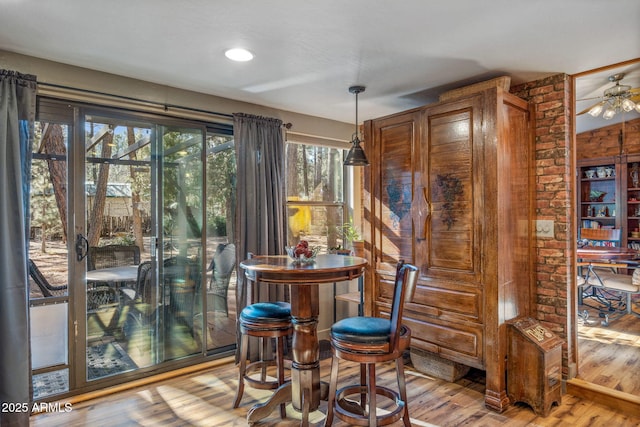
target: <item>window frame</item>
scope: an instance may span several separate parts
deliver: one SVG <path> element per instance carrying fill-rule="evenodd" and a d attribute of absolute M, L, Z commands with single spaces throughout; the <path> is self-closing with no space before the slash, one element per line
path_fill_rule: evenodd
<path fill-rule="evenodd" d="M 310 141 L 300 142 L 293 140 L 285 140 L 285 152 L 287 153 L 288 146 L 293 144 L 305 147 L 319 147 L 337 150 L 341 153 L 340 159 L 341 169 L 341 178 L 342 184 L 340 200 L 327 201 L 309 200 L 296 200 L 292 199 L 293 195 L 288 194 L 289 187 L 286 184 L 286 203 L 287 213 L 290 212 L 300 206 L 309 207 L 310 209 L 317 208 L 339 208 L 342 220 L 337 226 L 341 229 L 343 224 L 354 220 L 353 215 L 354 208 L 353 197 L 353 190 L 350 191 L 353 180 L 353 173 L 348 173 L 348 169 L 343 164 L 349 147 L 336 146 L 336 143 L 322 143 L 322 138 L 317 138 L 317 141 Z M 287 214 L 287 240 L 290 244 L 294 244 L 296 239 L 290 235 L 291 225 L 290 221 L 291 216 Z M 345 243 L 343 233 L 339 232 L 340 247 L 344 248 Z M 289 179 L 288 162 L 285 162 L 285 176 Z M 331 250 L 331 246 L 326 249 Z M 331 243 L 327 242 L 327 246 Z"/>

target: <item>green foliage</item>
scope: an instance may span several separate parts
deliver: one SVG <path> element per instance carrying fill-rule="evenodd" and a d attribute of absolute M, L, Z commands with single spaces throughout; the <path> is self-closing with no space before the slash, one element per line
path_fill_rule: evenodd
<path fill-rule="evenodd" d="M 114 244 L 128 246 L 132 246 L 136 244 L 135 237 L 131 234 L 125 234 L 123 235 L 119 235 L 109 242 L 104 243 L 107 244 Z"/>
<path fill-rule="evenodd" d="M 31 226 L 40 227 L 43 232 L 42 240 L 45 240 L 49 236 L 61 234 L 63 230 L 56 202 L 52 184 L 50 180 L 50 174 L 45 161 L 34 161 L 32 163 L 31 199 L 30 207 L 31 213 Z"/>
<path fill-rule="evenodd" d="M 343 224 L 342 228 L 343 230 L 344 239 L 349 242 L 357 241 L 361 239 L 361 238 L 360 234 L 358 230 L 354 225 L 352 219 L 348 222 Z"/>
<path fill-rule="evenodd" d="M 229 144 L 231 140 L 230 136 L 215 135 L 208 137 L 206 142 L 208 155 L 206 157 L 207 167 L 206 186 L 206 218 L 209 234 L 217 236 L 227 236 L 234 230 L 227 230 L 227 224 L 232 221 L 235 204 L 236 166 L 234 149 Z"/>
<path fill-rule="evenodd" d="M 227 224 L 226 217 L 222 216 L 214 216 L 212 221 L 208 222 L 208 234 L 211 236 L 227 236 Z"/>

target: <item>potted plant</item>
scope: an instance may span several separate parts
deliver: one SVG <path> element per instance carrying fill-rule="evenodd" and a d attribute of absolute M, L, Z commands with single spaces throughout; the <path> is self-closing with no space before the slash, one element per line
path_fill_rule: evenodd
<path fill-rule="evenodd" d="M 351 253 L 351 249 L 347 249 L 343 247 L 340 245 L 337 246 L 328 248 L 328 252 L 332 254 L 343 255 L 350 255 Z"/>
<path fill-rule="evenodd" d="M 364 242 L 361 238 L 360 234 L 358 230 L 354 225 L 352 219 L 348 222 L 343 224 L 342 228 L 343 230 L 344 241 L 349 243 L 355 256 L 364 257 Z"/>

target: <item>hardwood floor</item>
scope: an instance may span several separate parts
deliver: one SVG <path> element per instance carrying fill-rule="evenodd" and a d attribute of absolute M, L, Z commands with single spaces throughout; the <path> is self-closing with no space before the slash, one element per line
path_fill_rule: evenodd
<path fill-rule="evenodd" d="M 580 364 L 578 378 L 594 384 L 640 397 L 640 317 L 628 314 L 610 322 L 608 326 L 601 326 L 602 319 L 598 317 L 597 310 L 584 306 L 580 306 L 580 311 L 586 310 L 590 313 L 585 323 L 580 319 L 578 329 L 578 348 Z"/>
<path fill-rule="evenodd" d="M 201 371 L 170 379 L 144 385 L 128 390 L 90 400 L 73 403 L 71 412 L 47 412 L 32 416 L 30 425 L 35 427 L 56 426 L 157 426 L 245 426 L 247 410 L 254 404 L 265 399 L 270 395 L 269 391 L 246 388 L 240 408 L 230 409 L 237 384 L 237 368 L 230 362 Z M 564 394 L 561 406 L 554 406 L 548 418 L 538 417 L 526 404 L 513 404 L 501 415 L 484 407 L 484 372 L 473 370 L 457 383 L 451 383 L 432 378 L 417 372 L 409 365 L 406 372 L 409 406 L 413 426 L 509 426 L 614 426 L 619 427 L 640 425 L 640 414 L 627 414 L 609 409 L 592 401 Z M 277 409 L 259 425 L 264 426 L 299 426 L 299 415 L 288 406 L 288 419 L 280 420 Z M 392 365 L 379 370 L 379 383 L 395 388 L 395 372 Z M 354 380 L 358 372 L 356 366 L 344 363 L 341 367 L 341 384 Z M 322 402 L 320 410 L 312 414 L 312 425 L 322 425 L 326 402 Z M 322 379 L 326 381 L 330 366 L 330 360 L 322 360 L 321 366 Z M 335 421 L 334 426 L 344 427 L 345 423 Z"/>

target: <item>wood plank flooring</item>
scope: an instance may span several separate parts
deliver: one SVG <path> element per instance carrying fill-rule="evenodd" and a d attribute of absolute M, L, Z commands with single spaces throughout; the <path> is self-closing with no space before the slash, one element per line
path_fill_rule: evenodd
<path fill-rule="evenodd" d="M 596 310 L 580 305 L 581 312 L 586 309 L 590 314 L 586 322 L 579 320 L 578 333 L 578 351 L 580 360 L 578 378 L 604 387 L 638 396 L 640 396 L 640 317 L 628 314 L 616 320 L 610 321 L 609 326 L 602 326 Z"/>
<path fill-rule="evenodd" d="M 245 426 L 247 410 L 255 403 L 265 400 L 270 395 L 269 391 L 247 388 L 240 408 L 231 408 L 237 384 L 237 369 L 231 362 L 216 367 L 78 403 L 74 403 L 70 412 L 54 413 L 44 413 L 32 416 L 30 425 L 36 427 L 61 426 Z M 409 365 L 406 372 L 409 406 L 413 426 L 419 427 L 448 426 L 553 426 L 608 426 L 624 427 L 640 425 L 640 414 L 626 414 L 609 409 L 594 402 L 569 395 L 564 395 L 560 406 L 554 406 L 549 416 L 545 418 L 536 416 L 528 405 L 522 404 L 511 405 L 501 415 L 484 407 L 484 372 L 473 370 L 457 383 L 451 383 L 432 378 L 417 372 Z M 288 406 L 288 419 L 280 420 L 277 409 L 259 426 L 299 426 L 299 415 Z M 379 370 L 379 383 L 395 388 L 395 372 L 392 365 L 388 365 Z M 357 366 L 342 362 L 341 367 L 341 385 L 354 380 L 358 374 Z M 312 414 L 311 421 L 314 426 L 322 425 L 327 402 L 322 402 L 320 409 Z M 330 360 L 323 360 L 321 364 L 322 379 L 326 382 L 330 366 Z M 337 420 L 333 425 L 343 427 L 348 425 Z M 400 421 L 395 426 L 403 425 Z"/>

